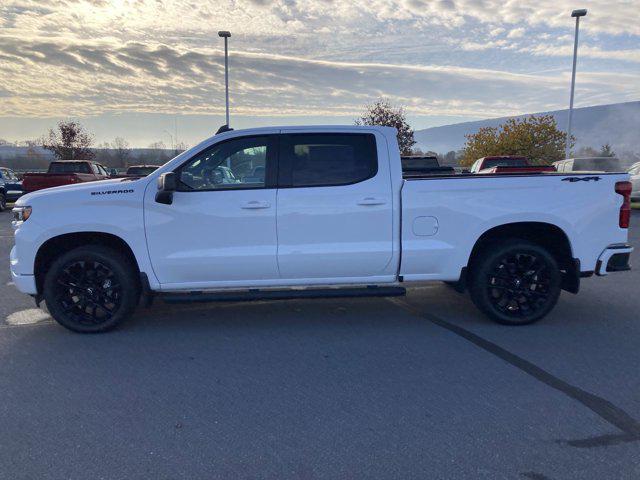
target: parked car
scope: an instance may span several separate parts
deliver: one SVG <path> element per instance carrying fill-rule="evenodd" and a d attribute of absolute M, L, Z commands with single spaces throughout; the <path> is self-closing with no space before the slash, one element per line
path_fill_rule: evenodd
<path fill-rule="evenodd" d="M 517 166 L 506 166 L 500 165 L 492 167 L 483 169 L 476 173 L 481 174 L 516 174 L 539 173 L 544 173 L 557 172 L 556 168 L 552 165 L 539 165 Z"/>
<path fill-rule="evenodd" d="M 118 174 L 118 170 L 114 168 L 110 169 L 110 178 L 119 178 L 142 177 L 147 176 L 157 170 L 158 166 L 152 165 L 137 165 L 128 167 L 124 174 Z"/>
<path fill-rule="evenodd" d="M 24 175 L 22 186 L 25 194 L 47 188 L 80 183 L 91 182 L 110 178 L 108 172 L 101 164 L 92 161 L 74 160 L 58 161 L 51 162 L 46 173 L 28 173 Z"/>
<path fill-rule="evenodd" d="M 148 304 L 156 295 L 168 302 L 343 296 L 388 296 L 404 294 L 404 286 L 427 281 L 457 282 L 484 314 L 502 324 L 523 325 L 542 319 L 556 305 L 562 289 L 577 294 L 581 277 L 630 270 L 628 236 L 631 185 L 628 174 L 602 174 L 596 182 L 591 175 L 572 174 L 403 176 L 395 129 L 377 126 L 307 126 L 225 131 L 178 155 L 146 178 L 110 180 L 36 192 L 20 197 L 14 209 L 15 246 L 9 255 L 12 280 L 19 290 L 45 302 L 51 315 L 62 325 L 77 332 L 109 331 L 131 314 L 141 298 Z M 236 183 L 225 183 L 211 174 L 220 167 L 231 172 Z M 265 174 L 244 176 L 261 168 Z"/>
<path fill-rule="evenodd" d="M 6 193 L 5 180 L 0 178 L 0 212 L 4 211 L 6 208 L 7 200 Z"/>
<path fill-rule="evenodd" d="M 23 193 L 22 186 L 22 182 L 14 172 L 10 169 L 4 167 L 0 167 L 0 180 L 4 185 L 4 192 L 5 202 L 15 202 Z"/>
<path fill-rule="evenodd" d="M 146 176 L 152 173 L 159 168 L 155 165 L 134 165 L 136 166 L 131 166 L 127 168 L 126 173 L 127 176 Z"/>
<path fill-rule="evenodd" d="M 431 156 L 411 155 L 413 156 L 402 156 L 401 161 L 403 174 L 408 175 L 422 175 L 426 174 L 437 175 L 455 175 L 455 169 L 450 166 L 440 166 L 437 157 Z"/>
<path fill-rule="evenodd" d="M 631 166 L 628 172 L 631 177 L 632 187 L 632 191 L 631 196 L 632 200 L 640 202 L 640 161 Z"/>
<path fill-rule="evenodd" d="M 525 167 L 529 166 L 527 158 L 522 156 L 502 155 L 504 156 L 489 156 L 480 158 L 475 161 L 470 170 L 471 173 L 478 173 L 482 170 L 498 166 L 514 166 Z"/>
<path fill-rule="evenodd" d="M 622 172 L 625 170 L 622 166 L 620 160 L 614 157 L 587 157 L 583 158 L 575 158 L 558 161 L 553 163 L 558 172 L 564 173 L 567 172 Z"/>

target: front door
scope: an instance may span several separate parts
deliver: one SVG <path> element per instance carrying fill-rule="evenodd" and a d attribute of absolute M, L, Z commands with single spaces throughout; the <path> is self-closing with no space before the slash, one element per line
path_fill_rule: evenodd
<path fill-rule="evenodd" d="M 391 261 L 393 249 L 393 202 L 386 141 L 372 133 L 297 133 L 285 131 L 280 140 L 278 207 L 277 215 L 278 231 L 278 264 L 282 280 L 316 279 L 316 283 L 351 283 L 393 281 L 395 272 Z"/>
<path fill-rule="evenodd" d="M 152 184 L 148 187 L 145 197 L 145 221 L 149 253 L 154 272 L 164 289 L 185 289 L 268 284 L 278 279 L 277 256 L 275 166 L 277 137 L 270 135 L 233 138 L 211 146 L 195 155 L 175 170 L 178 187 L 171 206 L 155 202 L 156 187 Z"/>

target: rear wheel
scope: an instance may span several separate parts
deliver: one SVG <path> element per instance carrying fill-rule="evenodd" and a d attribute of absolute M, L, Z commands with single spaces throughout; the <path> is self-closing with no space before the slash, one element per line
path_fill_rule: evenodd
<path fill-rule="evenodd" d="M 46 274 L 44 284 L 44 297 L 48 310 L 56 321 L 68 329 L 82 333 L 104 332 L 112 329 L 131 314 L 138 302 L 140 291 L 135 270 L 129 261 L 116 250 L 100 246 L 84 246 L 67 252 L 54 261 Z"/>
<path fill-rule="evenodd" d="M 523 325 L 532 323 L 546 316 L 556 304 L 561 291 L 561 273 L 553 256 L 545 249 L 535 244 L 522 240 L 513 239 L 504 241 L 484 252 L 481 257 L 472 264 L 469 288 L 472 300 L 481 311 L 498 323 L 509 325 Z"/>

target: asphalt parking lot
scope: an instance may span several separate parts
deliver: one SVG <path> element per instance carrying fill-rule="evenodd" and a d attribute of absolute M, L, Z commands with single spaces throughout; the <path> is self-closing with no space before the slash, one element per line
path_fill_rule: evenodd
<path fill-rule="evenodd" d="M 138 312 L 132 320 L 114 333 L 84 336 L 66 331 L 10 285 L 8 257 L 12 242 L 9 211 L 0 214 L 0 478 L 7 479 L 219 479 L 589 479 L 640 479 L 640 271 L 584 280 L 579 296 L 563 293 L 555 312 L 537 325 L 515 328 L 499 326 L 482 317 L 467 298 L 440 284 L 411 290 L 405 299 L 310 300 L 182 306 L 157 305 Z M 633 212 L 631 240 L 640 249 L 640 211 Z"/>

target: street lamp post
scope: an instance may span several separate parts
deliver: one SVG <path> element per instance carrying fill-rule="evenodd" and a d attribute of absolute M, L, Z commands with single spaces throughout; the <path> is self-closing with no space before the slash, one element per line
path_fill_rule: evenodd
<path fill-rule="evenodd" d="M 163 132 L 167 134 L 170 138 L 171 143 L 171 147 L 174 151 L 175 149 L 174 145 L 175 145 L 174 141 L 174 137 L 173 136 L 168 130 L 164 129 Z"/>
<path fill-rule="evenodd" d="M 587 10 L 585 9 L 572 10 L 571 17 L 576 18 L 575 29 L 572 74 L 571 84 L 570 101 L 568 117 L 567 135 L 565 149 L 565 158 L 569 158 L 570 152 L 571 133 L 572 125 L 573 106 L 574 100 L 575 80 L 576 72 L 577 56 L 579 29 L 579 25 L 580 17 L 587 16 Z"/>
<path fill-rule="evenodd" d="M 217 36 L 224 38 L 225 56 L 225 87 L 226 109 L 226 126 L 229 127 L 230 120 L 229 119 L 229 94 L 228 71 L 228 39 L 231 35 L 229 31 L 219 31 Z"/>

